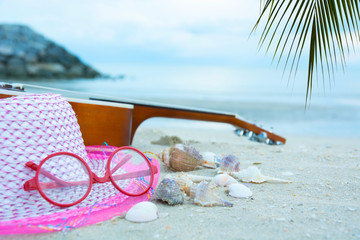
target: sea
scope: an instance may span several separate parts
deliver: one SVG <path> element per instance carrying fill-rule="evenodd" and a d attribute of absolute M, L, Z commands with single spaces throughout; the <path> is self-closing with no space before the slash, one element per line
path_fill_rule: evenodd
<path fill-rule="evenodd" d="M 235 113 L 256 124 L 283 136 L 291 135 L 302 136 L 341 137 L 360 137 L 360 90 L 359 71 L 354 68 L 344 73 L 336 74 L 333 79 L 319 77 L 314 81 L 311 98 L 306 99 L 306 72 L 300 73 L 294 78 L 283 77 L 282 71 L 269 67 L 253 69 L 244 69 L 236 67 L 210 66 L 174 66 L 138 65 L 127 66 L 122 65 L 112 67 L 120 73 L 108 78 L 86 79 L 56 79 L 50 80 L 42 79 L 27 81 L 9 81 L 60 89 L 64 94 L 76 97 L 77 92 L 85 93 L 90 96 L 101 95 L 108 97 L 127 99 L 131 101 L 136 100 L 142 100 L 158 104 L 168 104 L 226 112 Z M 183 121 L 168 119 L 154 118 L 145 122 L 145 126 L 161 126 L 176 127 L 180 124 L 184 127 L 225 128 L 229 127 L 223 124 L 198 122 L 199 121 Z"/>

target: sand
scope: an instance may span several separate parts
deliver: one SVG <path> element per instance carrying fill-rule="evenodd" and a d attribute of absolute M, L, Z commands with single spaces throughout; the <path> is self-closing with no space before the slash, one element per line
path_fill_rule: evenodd
<path fill-rule="evenodd" d="M 163 217 L 148 223 L 132 223 L 120 218 L 102 223 L 65 232 L 30 235 L 4 236 L 0 237 L 6 239 L 115 239 L 298 239 L 360 239 L 360 138 L 299 136 L 286 136 L 287 144 L 283 146 L 270 146 L 249 141 L 244 137 L 239 137 L 232 133 L 230 129 L 184 128 L 180 127 L 160 128 L 143 126 L 139 129 L 135 136 L 133 146 L 145 151 L 160 152 L 165 146 L 150 144 L 164 136 L 178 136 L 184 140 L 191 140 L 193 146 L 202 151 L 209 151 L 219 154 L 234 154 L 241 160 L 241 169 L 259 162 L 258 166 L 265 175 L 293 180 L 291 184 L 246 184 L 253 192 L 253 199 L 236 199 L 227 195 L 225 188 L 217 188 L 216 192 L 227 200 L 234 203 L 233 208 L 219 207 L 203 207 L 195 205 L 188 200 L 181 206 L 170 206 L 159 202 L 155 202 Z M 215 176 L 215 169 L 201 169 L 191 173 L 200 175 Z M 161 178 L 172 172 L 162 165 L 161 172 Z"/>

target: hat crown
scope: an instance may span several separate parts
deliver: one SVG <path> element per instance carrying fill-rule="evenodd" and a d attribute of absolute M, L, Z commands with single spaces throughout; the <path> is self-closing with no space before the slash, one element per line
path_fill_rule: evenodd
<path fill-rule="evenodd" d="M 57 152 L 71 152 L 86 160 L 86 153 L 84 144 L 78 123 L 74 112 L 71 106 L 61 95 L 57 94 L 47 93 L 48 94 L 25 95 L 2 99 L 0 99 L 0 203 L 0 221 L 47 214 L 53 210 L 58 212 L 58 208 L 49 204 L 42 199 L 37 191 L 23 191 L 23 183 L 35 176 L 35 172 L 25 166 L 26 162 L 31 161 L 37 164 L 48 155 Z M 46 203 L 46 207 L 42 206 Z"/>

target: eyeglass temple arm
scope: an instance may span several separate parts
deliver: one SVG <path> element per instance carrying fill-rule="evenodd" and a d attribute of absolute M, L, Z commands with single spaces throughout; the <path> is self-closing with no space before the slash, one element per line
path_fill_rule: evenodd
<path fill-rule="evenodd" d="M 125 155 L 123 159 L 121 159 L 121 160 L 113 169 L 112 167 L 111 174 L 113 174 L 115 172 L 128 161 L 132 158 L 132 155 L 128 154 L 129 155 Z M 151 166 L 151 167 L 153 171 L 154 174 L 157 173 L 157 169 L 156 166 L 152 165 Z M 131 178 L 131 177 L 132 176 L 128 177 Z"/>
<path fill-rule="evenodd" d="M 117 165 L 113 168 L 112 167 L 111 174 L 113 174 L 115 172 L 122 166 L 132 158 L 132 155 L 128 154 L 124 156 Z"/>
<path fill-rule="evenodd" d="M 49 172 L 43 169 L 41 169 L 40 172 L 42 174 L 50 179 L 54 181 L 59 185 L 63 186 L 63 187 L 72 185 L 71 184 L 71 183 L 64 181 L 56 177 Z M 35 178 L 34 178 L 25 182 L 23 186 L 25 191 L 35 190 L 39 189 L 38 188 Z M 35 171 L 37 171 L 37 170 L 39 166 L 36 164 L 30 161 L 25 164 L 25 165 Z"/>
<path fill-rule="evenodd" d="M 116 180 L 122 180 L 132 178 L 140 177 L 158 173 L 158 170 L 156 166 L 155 165 L 151 165 L 151 171 L 150 169 L 137 171 L 135 172 L 127 173 L 113 176 L 113 179 Z"/>

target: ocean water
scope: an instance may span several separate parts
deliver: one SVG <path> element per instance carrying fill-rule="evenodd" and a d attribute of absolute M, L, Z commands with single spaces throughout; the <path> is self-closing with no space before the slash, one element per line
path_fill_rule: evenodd
<path fill-rule="evenodd" d="M 360 83 L 357 78 L 359 72 L 352 70 L 332 81 L 326 80 L 324 86 L 321 78 L 314 86 L 311 102 L 305 108 L 306 75 L 300 73 L 295 81 L 288 81 L 281 78 L 281 71 L 276 71 L 272 68 L 250 69 L 242 69 L 234 67 L 221 67 L 215 66 L 193 67 L 165 66 L 119 66 L 124 76 L 110 79 L 98 79 L 90 80 L 86 79 L 64 80 L 60 79 L 52 80 L 33 80 L 25 83 L 86 93 L 90 95 L 100 95 L 143 100 L 167 104 L 173 104 L 235 113 L 265 128 L 281 135 L 302 135 L 356 137 L 360 137 Z M 191 127 L 222 127 L 222 125 L 206 124 L 197 122 L 179 121 L 174 121 L 166 119 L 152 119 L 145 123 L 149 125 L 162 125 L 167 124 L 171 127 L 180 124 Z M 76 97 L 76 93 L 65 93 L 72 95 Z"/>

